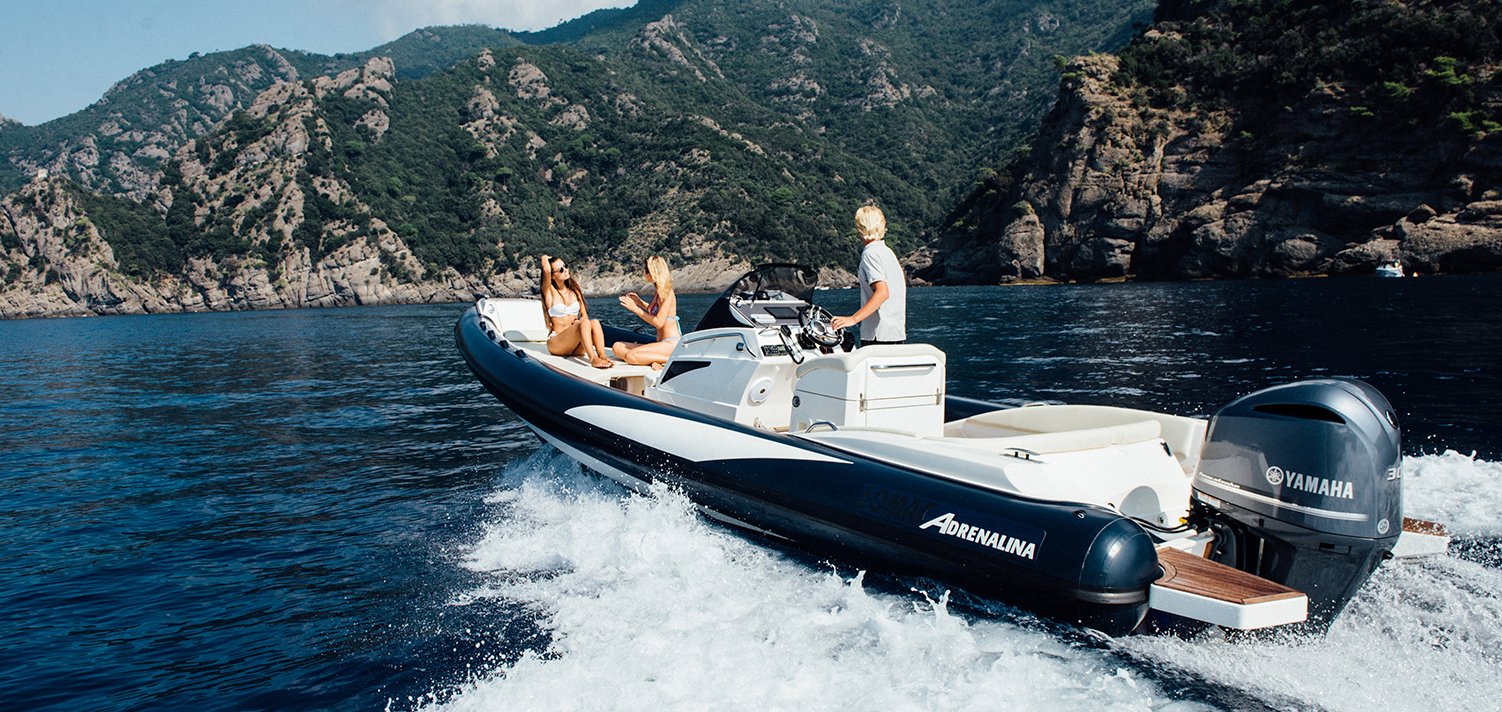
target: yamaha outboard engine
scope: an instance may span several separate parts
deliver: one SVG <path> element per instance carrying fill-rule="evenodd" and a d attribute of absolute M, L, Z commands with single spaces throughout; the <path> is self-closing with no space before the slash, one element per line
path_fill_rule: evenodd
<path fill-rule="evenodd" d="M 1212 418 L 1200 467 L 1193 484 L 1196 509 L 1208 517 L 1217 536 L 1210 558 L 1302 591 L 1310 598 L 1309 622 L 1319 630 L 1327 627 L 1391 550 L 1402 528 L 1400 431 L 1391 405 L 1376 389 L 1361 381 L 1313 380 L 1269 388 L 1231 402 Z"/>

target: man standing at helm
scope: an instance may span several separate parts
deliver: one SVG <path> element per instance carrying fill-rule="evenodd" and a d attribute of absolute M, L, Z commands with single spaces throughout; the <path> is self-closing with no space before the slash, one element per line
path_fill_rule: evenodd
<path fill-rule="evenodd" d="M 834 328 L 845 328 L 860 323 L 861 346 L 906 343 L 905 320 L 905 276 L 893 250 L 885 244 L 886 221 L 883 212 L 874 205 L 867 205 L 858 209 L 855 216 L 857 230 L 864 243 L 858 273 L 861 291 L 862 306 L 851 316 L 836 317 L 830 322 Z"/>

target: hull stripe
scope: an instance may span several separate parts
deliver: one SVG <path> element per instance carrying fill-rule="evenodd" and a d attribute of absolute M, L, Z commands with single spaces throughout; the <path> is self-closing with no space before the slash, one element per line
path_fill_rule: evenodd
<path fill-rule="evenodd" d="M 566 414 L 589 424 L 666 453 L 697 463 L 732 460 L 791 460 L 843 464 L 853 464 L 848 460 L 829 456 L 769 439 L 666 414 L 608 405 L 582 405 L 567 409 Z"/>

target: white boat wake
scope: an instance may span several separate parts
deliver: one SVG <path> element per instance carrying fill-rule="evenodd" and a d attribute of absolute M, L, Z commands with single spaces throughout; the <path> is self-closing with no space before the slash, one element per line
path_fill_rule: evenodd
<path fill-rule="evenodd" d="M 1406 456 L 1403 462 L 1405 482 L 1404 492 L 1405 512 L 1409 515 L 1444 523 L 1454 532 L 1464 537 L 1502 537 L 1502 463 L 1478 460 L 1472 455 L 1463 455 L 1454 451 L 1447 451 L 1440 455 Z"/>
<path fill-rule="evenodd" d="M 547 447 L 507 468 L 502 488 L 490 498 L 495 511 L 463 563 L 486 579 L 486 585 L 456 597 L 454 605 L 491 597 L 527 607 L 552 637 L 547 649 L 510 662 L 479 661 L 471 680 L 410 704 L 443 709 L 843 709 L 878 706 L 899 709 L 998 708 L 1192 710 L 1224 705 L 1226 690 L 1245 695 L 1247 708 L 1404 709 L 1477 708 L 1502 697 L 1502 682 L 1493 674 L 1502 661 L 1502 570 L 1452 556 L 1386 565 L 1376 574 L 1324 638 L 1213 638 L 1129 637 L 1097 645 L 1068 640 L 1039 625 L 955 613 L 942 595 L 872 591 L 857 577 L 812 567 L 699 517 L 689 500 L 668 491 L 632 496 Z M 1494 537 L 1502 528 L 1502 465 L 1449 454 L 1404 458 L 1408 514 L 1446 522 L 1458 536 Z"/>
<path fill-rule="evenodd" d="M 1206 681 L 1247 690 L 1252 696 L 1279 696 L 1327 710 L 1394 710 L 1481 709 L 1502 699 L 1502 621 L 1502 569 L 1458 558 L 1450 556 L 1388 563 L 1378 570 L 1323 638 L 1284 637 L 1185 641 L 1169 638 L 1134 637 L 1117 640 L 1118 648 L 1134 657 L 1176 668 Z M 1496 554 L 1502 529 L 1502 465 L 1451 453 L 1404 458 L 1406 514 L 1445 523 L 1458 538 L 1482 538 Z"/>

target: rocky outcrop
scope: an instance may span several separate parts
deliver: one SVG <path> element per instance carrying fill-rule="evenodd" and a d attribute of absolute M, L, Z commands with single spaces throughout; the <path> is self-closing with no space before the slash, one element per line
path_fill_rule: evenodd
<path fill-rule="evenodd" d="M 1492 199 L 1467 203 L 1460 210 L 1445 214 L 1430 216 L 1434 209 L 1422 206 L 1393 226 L 1391 248 L 1401 256 L 1406 268 L 1424 271 L 1451 272 L 1502 271 L 1502 201 L 1499 195 Z"/>
<path fill-rule="evenodd" d="M 15 169 L 28 176 L 44 168 L 55 174 L 67 174 L 91 190 L 123 194 L 140 201 L 156 190 L 160 174 L 155 168 L 162 159 L 176 152 L 188 140 L 204 133 L 269 86 L 282 81 L 297 82 L 300 73 L 280 52 L 263 44 L 232 52 L 162 65 L 138 72 L 114 85 L 96 105 L 68 119 L 72 123 L 92 130 L 37 150 L 16 151 L 7 157 Z M 210 68 L 197 74 L 187 68 L 198 63 Z"/>
<path fill-rule="evenodd" d="M 229 309 L 468 298 L 466 292 L 517 293 L 533 287 L 531 257 L 542 251 L 566 255 L 593 292 L 639 287 L 639 260 L 652 253 L 669 257 L 681 289 L 717 289 L 752 261 L 803 261 L 825 266 L 825 277 L 844 285 L 857 247 L 848 225 L 853 206 L 874 199 L 888 211 L 901 249 L 928 241 L 956 182 L 968 183 L 976 156 L 1009 144 L 1036 119 L 1053 88 L 1041 68 L 1049 56 L 1101 46 L 1144 12 L 1149 1 L 1091 2 L 1036 17 L 956 30 L 955 18 L 974 8 L 971 0 L 850 8 L 757 0 L 748 4 L 648 2 L 550 35 L 473 47 L 456 60 L 414 69 L 438 38 L 424 33 L 404 49 L 324 58 L 260 47 L 158 65 L 125 83 L 102 104 L 19 142 L 0 132 L 0 156 L 27 171 L 0 168 L 0 194 L 49 169 L 51 177 L 5 199 L 14 224 L 4 235 L 6 315 Z M 1042 212 L 1004 232 L 1018 275 L 1041 271 Z"/>
<path fill-rule="evenodd" d="M 57 182 L 40 175 L 20 191 L 0 201 L 0 299 L 0 313 L 9 316 L 60 316 L 99 313 L 143 311 L 142 300 L 133 283 L 117 273 L 113 253 L 72 197 Z"/>
<path fill-rule="evenodd" d="M 1118 59 L 1111 55 L 1093 55 L 1076 59 L 1065 68 L 1060 95 L 1028 157 L 1011 169 L 1015 185 L 1003 186 L 968 215 L 970 228 L 951 231 L 920 276 L 937 282 L 1004 281 L 1041 275 L 1061 280 L 1221 278 L 1371 273 L 1377 265 L 1399 259 L 1407 270 L 1424 273 L 1502 270 L 1502 131 L 1449 143 L 1419 131 L 1408 135 L 1361 120 L 1343 86 L 1327 83 L 1285 107 L 1261 136 L 1246 133 L 1236 107 L 1155 107 L 1118 80 Z"/>
<path fill-rule="evenodd" d="M 717 64 L 695 44 L 683 27 L 675 19 L 671 13 L 657 21 L 648 23 L 632 41 L 631 46 L 649 56 L 667 60 L 672 72 L 685 71 L 700 83 L 708 82 L 711 76 L 724 80 L 724 75 Z"/>
<path fill-rule="evenodd" d="M 345 97 L 370 101 L 384 108 L 387 104 L 387 97 L 392 90 L 392 83 L 395 73 L 394 61 L 387 57 L 373 57 L 360 68 L 347 70 L 332 77 L 323 76 L 315 78 L 312 83 L 315 94 L 319 99 L 331 92 L 339 92 Z"/>
<path fill-rule="evenodd" d="M 926 98 L 934 96 L 937 92 L 929 86 L 912 87 L 901 80 L 898 67 L 891 62 L 891 52 L 875 40 L 863 39 L 857 45 L 865 67 L 861 80 L 865 87 L 865 95 L 856 102 L 861 109 L 868 112 L 880 108 L 890 108 L 915 96 Z"/>
<path fill-rule="evenodd" d="M 274 264 L 250 255 L 218 260 L 192 258 L 182 273 L 139 279 L 124 273 L 108 242 L 80 205 L 71 186 L 56 178 L 38 180 L 0 201 L 0 318 L 53 317 L 468 301 L 486 295 L 524 296 L 534 294 L 537 280 L 533 266 L 479 275 L 463 275 L 450 268 L 412 280 L 410 274 L 421 270 L 403 241 L 382 225 L 315 260 L 307 247 L 286 251 Z M 675 266 L 675 285 L 686 291 L 717 289 L 750 266 L 746 261 L 715 253 Z M 634 266 L 581 260 L 576 269 L 592 295 L 618 294 L 644 286 Z"/>
<path fill-rule="evenodd" d="M 518 57 L 508 74 L 508 82 L 514 89 L 518 98 L 523 99 L 535 100 L 545 103 L 551 103 L 551 88 L 546 75 L 541 69 L 522 58 Z"/>
<path fill-rule="evenodd" d="M 100 230 L 84 211 L 70 185 L 56 178 L 35 180 L 0 203 L 0 318 L 13 318 L 208 311 L 469 300 L 479 295 L 525 291 L 525 282 L 516 275 L 467 276 L 448 270 L 421 280 L 398 279 L 392 269 L 420 270 L 406 246 L 393 232 L 378 228 L 375 234 L 357 237 L 314 261 L 307 248 L 287 251 L 273 264 L 249 255 L 219 260 L 192 258 L 181 272 L 140 279 L 126 274 Z"/>

